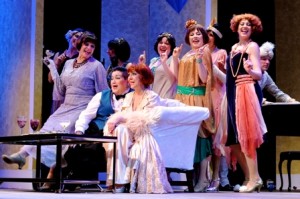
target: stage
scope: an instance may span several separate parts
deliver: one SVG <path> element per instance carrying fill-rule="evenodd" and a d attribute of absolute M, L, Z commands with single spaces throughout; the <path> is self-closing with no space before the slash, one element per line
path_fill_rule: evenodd
<path fill-rule="evenodd" d="M 228 192 L 206 193 L 185 193 L 181 191 L 176 191 L 171 194 L 137 194 L 123 193 L 119 194 L 107 193 L 101 192 L 97 190 L 90 190 L 59 193 L 37 192 L 32 190 L 26 189 L 0 189 L 0 199 L 31 199 L 35 198 L 50 199 L 80 199 L 84 198 L 91 199 L 97 199 L 101 198 L 110 199 L 143 199 L 147 198 L 166 199 L 196 199 L 203 198 L 208 199 L 212 198 L 217 199 L 229 199 L 233 198 L 244 199 L 290 199 L 300 199 L 300 192 L 279 192 L 277 191 L 273 192 L 263 191 L 259 193 L 256 192 L 252 193 L 242 193 Z"/>

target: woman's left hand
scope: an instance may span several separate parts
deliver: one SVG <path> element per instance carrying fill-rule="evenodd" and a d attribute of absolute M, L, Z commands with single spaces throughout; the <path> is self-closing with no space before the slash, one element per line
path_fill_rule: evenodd
<path fill-rule="evenodd" d="M 146 63 L 146 53 L 144 50 L 143 52 L 139 57 L 138 62 L 144 64 Z"/>
<path fill-rule="evenodd" d="M 243 64 L 245 70 L 247 70 L 245 71 L 249 73 L 253 68 L 253 64 L 251 60 L 247 59 L 247 61 L 244 57 L 243 59 Z"/>
<path fill-rule="evenodd" d="M 183 45 L 182 43 L 179 47 L 175 47 L 172 54 L 173 58 L 179 59 L 179 57 L 181 53 Z"/>

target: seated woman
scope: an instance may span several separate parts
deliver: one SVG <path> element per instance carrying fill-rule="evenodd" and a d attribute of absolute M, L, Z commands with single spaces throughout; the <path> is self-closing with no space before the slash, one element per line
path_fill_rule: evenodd
<path fill-rule="evenodd" d="M 104 135 L 118 136 L 116 167 L 116 179 L 123 179 L 124 184 L 130 183 L 130 192 L 145 193 L 171 193 L 173 191 L 168 181 L 163 158 L 160 151 L 160 148 L 153 134 L 153 128 L 156 131 L 163 130 L 159 126 L 163 127 L 163 123 L 174 124 L 187 125 L 191 123 L 196 123 L 199 127 L 202 121 L 208 117 L 209 113 L 208 108 L 198 107 L 190 107 L 176 100 L 160 98 L 156 93 L 148 88 L 153 82 L 153 75 L 150 69 L 145 64 L 132 64 L 128 69 L 129 76 L 128 79 L 130 86 L 134 91 L 126 95 L 125 99 L 123 103 L 121 112 L 113 114 L 109 119 L 104 130 Z M 107 184 L 111 186 L 112 172 L 112 167 L 111 163 L 112 155 L 112 148 L 110 143 L 105 146 L 107 152 L 108 164 L 108 173 Z M 124 186 L 115 191 L 118 192 L 124 192 Z"/>

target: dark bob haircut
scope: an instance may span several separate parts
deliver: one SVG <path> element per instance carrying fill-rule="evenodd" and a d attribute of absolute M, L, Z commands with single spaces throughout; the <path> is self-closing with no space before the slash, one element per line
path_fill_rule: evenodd
<path fill-rule="evenodd" d="M 222 40 L 221 42 L 222 38 L 214 31 L 216 30 L 220 33 L 222 34 L 221 30 L 220 32 L 221 28 L 219 25 L 219 24 L 216 23 L 214 24 L 213 25 L 208 27 L 207 29 L 207 33 L 212 32 L 215 40 L 215 45 L 218 47 L 220 47 Z M 212 29 L 213 28 L 215 29 Z"/>
<path fill-rule="evenodd" d="M 149 67 L 142 63 L 138 63 L 140 64 L 132 64 L 127 68 L 128 73 L 131 73 L 135 71 L 137 73 L 141 76 L 141 81 L 145 88 L 147 88 L 153 83 L 154 79 L 153 73 L 152 72 Z"/>
<path fill-rule="evenodd" d="M 114 39 L 109 41 L 108 44 L 108 48 L 112 50 L 114 50 L 115 54 L 117 58 L 118 59 L 119 59 L 123 62 L 125 62 L 129 60 L 131 53 L 131 49 L 129 43 L 123 38 L 116 38 Z"/>
<path fill-rule="evenodd" d="M 171 47 L 171 50 L 168 56 L 169 58 L 172 55 L 173 51 L 176 46 L 176 41 L 173 35 L 167 32 L 162 32 L 164 33 L 159 34 L 156 41 L 154 45 L 154 49 L 157 54 L 159 55 L 158 50 L 158 46 L 159 42 L 161 42 L 164 37 L 166 37 Z"/>
<path fill-rule="evenodd" d="M 89 31 L 85 31 L 78 40 L 76 47 L 78 51 L 79 51 L 83 43 L 90 42 L 96 45 L 97 39 L 97 38 L 94 33 L 93 33 Z"/>

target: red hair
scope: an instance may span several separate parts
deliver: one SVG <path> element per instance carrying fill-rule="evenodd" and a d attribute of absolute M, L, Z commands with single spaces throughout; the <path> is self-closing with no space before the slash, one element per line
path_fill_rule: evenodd
<path fill-rule="evenodd" d="M 260 18 L 255 15 L 247 13 L 244 14 L 234 15 L 231 20 L 230 23 L 230 28 L 233 32 L 237 32 L 238 28 L 239 23 L 240 25 L 241 20 L 245 19 L 249 21 L 251 23 L 252 27 L 253 34 L 254 33 L 258 33 L 262 32 L 263 29 L 261 20 L 260 19 Z"/>
<path fill-rule="evenodd" d="M 142 63 L 138 63 L 140 64 L 132 64 L 127 68 L 128 73 L 131 73 L 135 71 L 137 73 L 141 76 L 141 81 L 143 85 L 147 88 L 153 83 L 154 79 L 153 73 L 152 72 L 149 67 Z"/>

